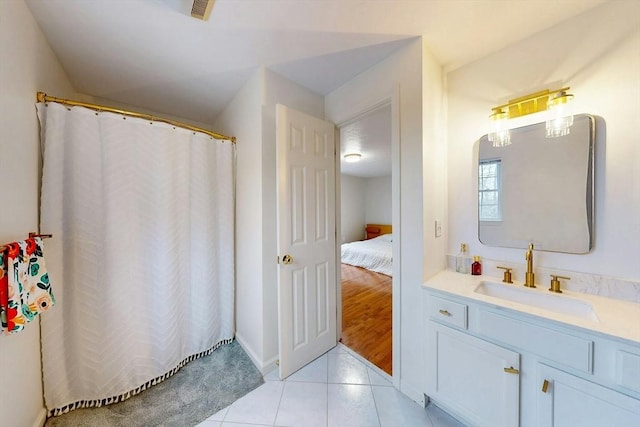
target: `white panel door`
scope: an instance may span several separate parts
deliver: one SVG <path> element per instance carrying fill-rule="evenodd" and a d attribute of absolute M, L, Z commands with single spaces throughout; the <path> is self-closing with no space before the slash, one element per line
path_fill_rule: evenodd
<path fill-rule="evenodd" d="M 277 105 L 278 234 L 279 268 L 278 280 L 280 377 L 285 378 L 336 345 L 336 289 L 335 192 L 335 132 L 333 124 L 291 109 L 281 105 Z"/>

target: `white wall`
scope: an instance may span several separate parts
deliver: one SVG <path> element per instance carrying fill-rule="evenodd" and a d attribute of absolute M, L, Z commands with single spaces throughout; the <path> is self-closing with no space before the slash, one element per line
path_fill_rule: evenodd
<path fill-rule="evenodd" d="M 348 175 L 342 174 L 340 180 L 341 202 L 341 231 L 340 235 L 341 239 L 341 243 L 351 242 L 364 239 L 365 235 L 364 227 L 366 223 L 365 196 L 367 179 Z"/>
<path fill-rule="evenodd" d="M 236 204 L 236 337 L 256 363 L 264 358 L 264 340 L 261 322 L 263 315 L 263 297 L 262 244 L 264 225 L 262 218 L 262 190 L 260 186 L 262 179 L 262 142 L 261 125 L 262 117 L 261 102 L 263 90 L 263 75 L 259 69 L 239 92 L 219 116 L 213 126 L 216 131 L 237 137 L 236 152 L 237 157 Z"/>
<path fill-rule="evenodd" d="M 422 220 L 424 228 L 423 237 L 424 264 L 423 281 L 441 271 L 446 264 L 446 255 L 447 241 L 445 235 L 435 237 L 435 223 L 437 219 L 445 230 L 448 217 L 447 208 L 447 141 L 445 105 L 446 99 L 444 92 L 444 77 L 441 65 L 435 60 L 425 43 L 423 47 L 422 78 L 422 112 L 423 142 L 422 161 L 423 165 L 422 182 L 424 205 Z"/>
<path fill-rule="evenodd" d="M 237 137 L 236 237 L 236 338 L 263 373 L 273 368 L 278 355 L 277 268 L 276 199 L 276 157 L 275 104 L 280 103 L 321 118 L 325 115 L 323 97 L 261 67 L 217 118 L 213 128 L 217 131 Z"/>
<path fill-rule="evenodd" d="M 426 271 L 437 270 L 444 268 L 444 252 L 437 248 L 427 247 L 430 257 L 424 257 L 425 252 L 423 244 L 424 212 L 444 204 L 444 200 L 432 200 L 432 198 L 444 197 L 444 191 L 423 193 L 423 145 L 429 152 L 436 142 L 442 143 L 434 135 L 442 118 L 435 116 L 441 112 L 441 81 L 440 68 L 430 54 L 425 50 L 421 38 L 414 42 L 325 97 L 326 118 L 340 124 L 398 92 L 399 109 L 400 149 L 399 158 L 393 158 L 394 165 L 399 165 L 392 174 L 393 185 L 400 183 L 400 206 L 394 206 L 392 223 L 400 241 L 399 276 L 394 272 L 394 282 L 399 281 L 400 298 L 399 329 L 401 350 L 399 355 L 394 352 L 394 365 L 400 357 L 401 371 L 394 371 L 394 377 L 399 377 L 401 390 L 416 400 L 422 399 L 424 369 L 422 345 L 422 325 L 421 287 Z M 444 160 L 440 151 L 433 154 L 425 153 L 430 163 Z M 430 90 L 424 105 L 430 109 L 423 112 L 423 91 L 426 87 Z M 423 114 L 429 131 L 423 135 Z M 426 172 L 425 184 L 430 185 L 431 172 Z"/>
<path fill-rule="evenodd" d="M 362 240 L 365 236 L 364 226 L 371 223 L 382 224 L 392 224 L 392 175 L 387 176 L 368 178 L 356 177 L 342 174 L 340 183 L 341 189 L 341 243 Z"/>
<path fill-rule="evenodd" d="M 536 252 L 535 263 L 539 266 L 632 279 L 640 278 L 640 149 L 637 127 L 640 121 L 640 1 L 620 1 L 606 3 L 560 25 L 448 74 L 448 122 L 449 144 L 448 166 L 449 204 L 448 253 L 456 253 L 460 242 L 468 242 L 471 252 L 487 258 L 524 263 L 524 250 L 490 247 L 480 244 L 477 237 L 477 197 L 473 183 L 476 168 L 472 160 L 472 149 L 476 140 L 487 132 L 490 109 L 504 101 L 543 89 L 571 86 L 570 92 L 574 94 L 575 112 L 593 114 L 604 119 L 597 122 L 596 159 L 595 184 L 596 211 L 595 220 L 595 244 L 591 253 L 584 255 L 560 254 L 545 252 Z M 498 275 L 494 270 L 485 274 Z"/>
<path fill-rule="evenodd" d="M 392 178 L 390 174 L 389 176 L 366 178 L 365 199 L 365 222 L 379 224 L 392 224 Z"/>
<path fill-rule="evenodd" d="M 36 91 L 45 91 L 59 96 L 73 97 L 75 92 L 24 1 L 0 1 L 0 81 L 3 85 L 0 100 L 0 198 L 3 208 L 0 212 L 0 244 L 26 238 L 29 232 L 38 230 L 40 159 L 38 120 L 35 111 Z M 0 425 L 23 427 L 38 425 L 44 422 L 45 413 L 42 397 L 39 328 L 38 320 L 28 324 L 23 332 L 9 336 L 0 335 Z M 54 294 L 56 285 L 52 283 Z"/>

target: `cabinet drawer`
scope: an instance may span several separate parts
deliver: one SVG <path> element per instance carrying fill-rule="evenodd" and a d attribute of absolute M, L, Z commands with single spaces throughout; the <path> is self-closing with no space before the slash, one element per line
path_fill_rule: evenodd
<path fill-rule="evenodd" d="M 484 336 L 489 337 L 517 348 L 542 356 L 550 360 L 587 373 L 593 373 L 593 341 L 585 339 L 560 331 L 525 322 L 509 317 L 503 316 L 493 312 L 480 310 L 477 320 L 478 333 Z"/>
<path fill-rule="evenodd" d="M 467 305 L 452 301 L 432 295 L 429 296 L 428 311 L 429 317 L 434 320 L 461 328 L 466 330 L 467 326 Z"/>

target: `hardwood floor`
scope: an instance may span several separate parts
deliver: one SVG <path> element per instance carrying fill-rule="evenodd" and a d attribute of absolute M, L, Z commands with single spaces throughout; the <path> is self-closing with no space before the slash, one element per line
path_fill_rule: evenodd
<path fill-rule="evenodd" d="M 357 267 L 341 263 L 342 281 L 342 333 L 341 342 L 386 372 L 391 375 L 392 371 L 392 278 L 388 276 Z"/>

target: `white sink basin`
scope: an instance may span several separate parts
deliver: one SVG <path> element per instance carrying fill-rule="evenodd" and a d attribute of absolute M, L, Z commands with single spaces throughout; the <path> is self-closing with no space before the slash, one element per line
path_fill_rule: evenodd
<path fill-rule="evenodd" d="M 553 311 L 558 313 L 571 315 L 590 320 L 599 321 L 597 316 L 590 303 L 560 294 L 555 294 L 550 292 L 545 293 L 538 289 L 533 289 L 522 287 L 521 285 L 505 284 L 487 281 L 481 281 L 473 292 L 510 301 L 537 307 Z"/>

